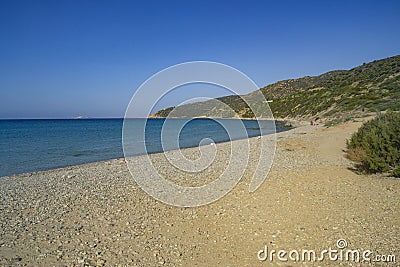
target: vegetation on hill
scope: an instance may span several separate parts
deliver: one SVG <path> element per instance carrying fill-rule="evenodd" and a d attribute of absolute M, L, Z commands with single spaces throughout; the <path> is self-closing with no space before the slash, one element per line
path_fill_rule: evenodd
<path fill-rule="evenodd" d="M 368 173 L 391 172 L 393 176 L 400 177 L 400 113 L 389 112 L 385 114 L 367 122 L 355 133 L 347 143 L 348 150 L 347 153 L 348 158 L 358 163 L 357 168 L 363 172 Z"/>
<path fill-rule="evenodd" d="M 158 111 L 155 115 L 158 117 L 167 117 L 170 113 L 170 112 L 174 110 L 175 107 L 171 107 Z"/>
<path fill-rule="evenodd" d="M 260 89 L 266 99 L 272 101 L 269 105 L 275 117 L 282 118 L 292 118 L 303 119 L 320 117 L 329 120 L 344 120 L 370 112 L 389 110 L 400 111 L 400 55 L 388 58 L 374 61 L 349 70 L 332 71 L 315 77 L 306 76 L 302 78 L 285 80 L 267 86 Z M 255 92 L 242 96 L 228 96 L 215 99 L 229 106 L 237 114 L 227 113 L 227 108 L 220 105 L 216 108 L 216 100 L 188 104 L 178 107 L 180 111 L 175 115 L 184 117 L 197 116 L 216 116 L 226 117 L 233 116 L 250 118 L 255 116 L 243 99 L 261 109 L 265 103 L 257 97 Z M 158 112 L 153 116 L 164 117 L 173 109 L 169 108 Z"/>
<path fill-rule="evenodd" d="M 311 117 L 315 116 L 324 117 L 340 117 L 359 114 L 367 112 L 381 111 L 389 109 L 396 110 L 400 110 L 400 56 L 390 58 L 376 61 L 352 69 L 348 71 L 337 71 L 331 72 L 315 77 L 307 77 L 295 80 L 289 80 L 280 85 L 281 90 L 277 90 L 276 85 L 268 86 L 261 89 L 265 96 L 275 100 L 270 106 L 276 117 Z"/>

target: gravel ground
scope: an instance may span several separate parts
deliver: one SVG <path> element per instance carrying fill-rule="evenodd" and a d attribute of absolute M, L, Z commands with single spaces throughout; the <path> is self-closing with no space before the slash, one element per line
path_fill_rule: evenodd
<path fill-rule="evenodd" d="M 119 159 L 39 172 L 0 178 L 0 266 L 339 266 L 360 266 L 360 263 L 343 261 L 301 262 L 259 261 L 256 253 L 267 245 L 270 250 L 314 249 L 318 251 L 335 247 L 337 239 L 345 239 L 350 249 L 371 250 L 374 254 L 397 254 L 397 263 L 368 263 L 367 266 L 399 266 L 400 236 L 399 210 L 400 180 L 388 177 L 356 175 L 351 169 L 353 165 L 342 155 L 346 140 L 362 123 L 352 122 L 328 128 L 303 124 L 292 130 L 277 134 L 278 144 L 272 168 L 266 181 L 253 193 L 248 192 L 249 183 L 256 166 L 260 141 L 257 137 L 250 140 L 252 154 L 242 179 L 232 191 L 221 199 L 211 204 L 195 208 L 180 208 L 161 203 L 148 195 L 134 182 L 123 159 Z M 231 143 L 216 144 L 217 157 L 210 167 L 199 175 L 180 171 L 169 164 L 164 154 L 151 155 L 151 159 L 157 170 L 178 184 L 197 186 L 205 184 L 219 176 L 229 160 Z M 198 148 L 184 150 L 185 155 L 196 159 L 200 154 Z M 136 157 L 133 161 L 141 165 L 145 157 Z"/>

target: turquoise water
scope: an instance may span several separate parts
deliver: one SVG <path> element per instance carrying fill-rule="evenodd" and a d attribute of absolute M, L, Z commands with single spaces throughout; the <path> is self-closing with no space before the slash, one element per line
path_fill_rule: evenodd
<path fill-rule="evenodd" d="M 122 133 L 123 119 L 85 119 L 83 120 L 0 120 L 0 176 L 51 169 L 72 165 L 123 157 L 122 142 Z M 184 148 L 198 146 L 200 141 L 205 138 L 212 138 L 215 143 L 228 141 L 232 139 L 241 139 L 271 133 L 273 129 L 273 122 L 265 122 L 260 130 L 256 121 L 244 120 L 222 120 L 216 121 L 208 119 L 196 119 L 187 123 L 182 129 L 179 136 L 179 147 Z M 139 149 L 135 150 L 135 142 L 143 142 L 141 134 L 135 134 L 135 129 L 139 130 L 145 119 L 130 119 L 124 123 L 131 133 L 127 141 L 132 149 L 129 150 L 129 156 L 151 153 L 162 152 L 163 148 L 161 142 L 161 130 L 165 119 L 151 119 L 147 120 L 145 139 L 146 151 Z M 242 121 L 245 125 L 247 134 L 231 134 L 231 138 L 220 124 L 228 124 L 234 127 Z M 167 150 L 177 148 L 175 144 L 166 145 Z M 173 123 L 182 124 L 179 118 L 171 122 Z M 277 131 L 283 131 L 281 125 L 277 124 Z M 169 133 L 165 131 L 164 136 L 168 137 Z M 164 142 L 168 142 L 168 138 L 164 138 Z"/>

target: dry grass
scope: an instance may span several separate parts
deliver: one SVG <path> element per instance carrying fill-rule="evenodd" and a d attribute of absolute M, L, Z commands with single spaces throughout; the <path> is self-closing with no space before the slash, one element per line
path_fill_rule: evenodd
<path fill-rule="evenodd" d="M 366 156 L 366 152 L 361 148 L 359 147 L 355 147 L 357 148 L 352 148 L 347 150 L 346 153 L 347 153 L 346 157 L 352 161 L 356 162 L 361 163 L 365 160 Z"/>

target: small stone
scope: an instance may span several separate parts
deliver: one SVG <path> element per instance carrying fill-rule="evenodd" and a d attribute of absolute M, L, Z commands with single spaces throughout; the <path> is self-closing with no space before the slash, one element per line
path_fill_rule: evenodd
<path fill-rule="evenodd" d="M 158 262 L 160 265 L 164 265 L 165 263 L 165 261 L 163 257 L 160 257 Z"/>
<path fill-rule="evenodd" d="M 96 262 L 97 266 L 104 266 L 104 265 L 106 261 L 103 259 L 98 259 Z"/>

